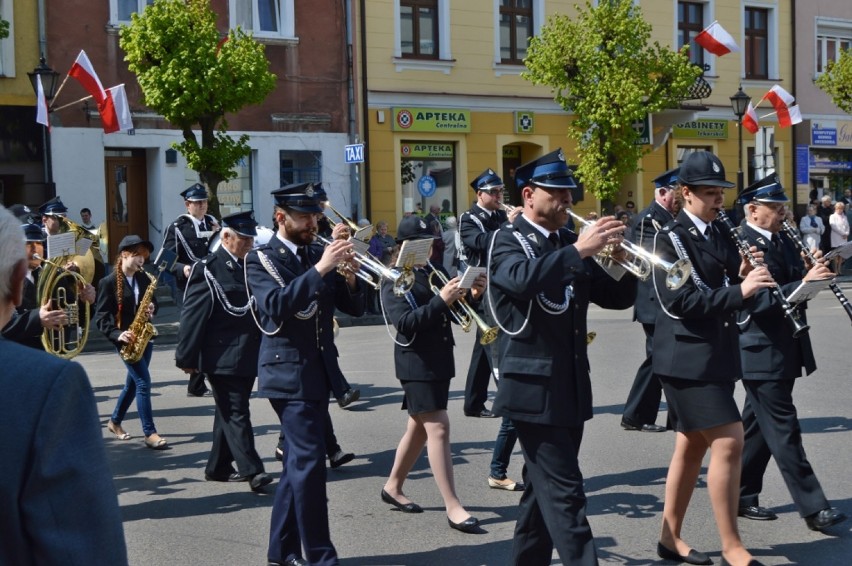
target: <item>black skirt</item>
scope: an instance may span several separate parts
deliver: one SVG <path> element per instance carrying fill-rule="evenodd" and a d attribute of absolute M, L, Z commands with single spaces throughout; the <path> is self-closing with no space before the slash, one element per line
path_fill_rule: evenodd
<path fill-rule="evenodd" d="M 414 415 L 447 409 L 450 381 L 413 381 L 401 380 L 404 395 L 401 409 L 408 410 L 409 415 Z"/>
<path fill-rule="evenodd" d="M 741 416 L 733 395 L 736 382 L 713 382 L 682 379 L 664 376 L 660 376 L 668 407 L 668 428 L 680 432 L 689 432 L 708 429 L 742 420 Z"/>

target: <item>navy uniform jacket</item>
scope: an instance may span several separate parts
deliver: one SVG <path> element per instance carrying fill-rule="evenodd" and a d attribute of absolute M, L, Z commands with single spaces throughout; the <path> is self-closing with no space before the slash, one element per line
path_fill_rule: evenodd
<path fill-rule="evenodd" d="M 84 369 L 77 364 L 0 339 L 0 430 L 5 432 L 0 438 L 0 452 L 4 460 L 4 480 L 0 485 L 0 532 L 4 541 L 0 545 L 0 565 L 60 564 L 106 564 L 118 566 L 128 564 L 121 515 L 105 450 L 95 398 Z"/>
<path fill-rule="evenodd" d="M 760 380 L 772 380 L 793 379 L 801 376 L 803 365 L 808 375 L 816 370 L 816 364 L 808 332 L 804 333 L 797 338 L 793 337 L 791 329 L 786 320 L 783 309 L 768 289 L 762 289 L 755 295 L 751 311 L 740 315 L 740 342 L 743 371 L 743 379 Z M 741 227 L 750 244 L 764 252 L 764 261 L 775 281 L 779 283 L 786 297 L 800 284 L 805 272 L 804 264 L 794 243 L 784 234 L 779 234 L 781 241 L 781 250 L 777 249 L 760 233 L 743 223 Z M 798 307 L 802 322 L 806 322 L 805 313 L 806 303 Z"/>
<path fill-rule="evenodd" d="M 441 297 L 432 292 L 428 280 L 429 270 L 418 268 L 414 270 L 415 282 L 411 289 L 409 298 L 394 295 L 391 284 L 387 282 L 382 287 L 382 301 L 388 317 L 397 330 L 396 342 L 394 349 L 395 372 L 398 379 L 409 381 L 449 381 L 455 374 L 453 351 L 454 342 L 451 325 L 451 315 L 448 307 Z M 436 278 L 432 278 L 437 287 L 441 287 Z M 414 300 L 416 308 L 408 301 Z"/>
<path fill-rule="evenodd" d="M 260 397 L 319 401 L 328 399 L 331 379 L 339 369 L 333 333 L 333 316 L 335 307 L 348 314 L 359 317 L 365 310 L 364 284 L 358 279 L 358 289 L 352 294 L 343 277 L 333 271 L 324 277 L 314 268 L 305 271 L 298 257 L 290 251 L 276 233 L 267 244 L 249 253 L 246 259 L 250 292 L 256 299 L 262 326 L 267 333 L 279 329 L 274 335 L 263 335 L 259 355 L 258 380 Z M 311 263 L 315 264 L 323 254 L 322 245 L 315 244 L 308 247 Z M 264 254 L 280 281 L 273 277 L 262 264 L 259 254 Z"/>
<path fill-rule="evenodd" d="M 468 265 L 477 266 L 484 266 L 488 245 L 492 232 L 498 229 L 507 219 L 506 211 L 500 210 L 492 212 L 482 209 L 477 203 L 469 211 L 462 213 L 459 219 L 459 234 L 463 249 L 459 250 L 460 256 Z"/>
<path fill-rule="evenodd" d="M 633 218 L 629 228 L 628 239 L 634 243 L 653 253 L 654 239 L 657 232 L 673 218 L 672 214 L 657 202 L 654 201 Z M 634 307 L 633 320 L 645 324 L 654 324 L 659 308 L 651 277 L 647 280 L 638 282 L 636 301 Z M 663 272 L 657 272 L 658 276 Z"/>
<path fill-rule="evenodd" d="M 705 284 L 703 288 L 697 285 L 693 275 L 677 290 L 668 290 L 659 271 L 655 269 L 654 282 L 663 307 L 657 315 L 653 351 L 653 370 L 654 374 L 684 379 L 715 381 L 735 381 L 741 377 L 736 311 L 750 308 L 752 299 L 743 300 L 738 277 L 741 258 L 725 227 L 716 221 L 717 233 L 709 242 L 698 230 L 688 215 L 683 210 L 675 219 L 666 225 L 656 238 L 656 253 L 667 262 L 679 259 L 669 234 L 673 233 L 678 237 L 692 264 L 693 273 Z M 679 318 L 671 318 L 666 312 Z"/>
<path fill-rule="evenodd" d="M 116 347 L 120 348 L 125 344 L 118 341 L 118 337 L 132 324 L 136 314 L 136 299 L 132 287 L 124 281 L 122 287 L 122 308 L 120 316 L 120 325 L 118 318 L 118 303 L 116 297 L 116 273 L 114 269 L 99 282 L 94 319 L 94 323 L 97 327 Z M 135 274 L 134 278 L 139 286 L 139 300 L 141 301 L 151 281 L 147 275 L 141 272 Z M 155 306 L 155 313 L 157 306 L 156 296 L 152 296 L 152 300 Z M 118 273 L 119 276 L 124 277 L 123 273 Z"/>
<path fill-rule="evenodd" d="M 183 368 L 194 368 L 208 374 L 254 377 L 257 372 L 261 334 L 249 310 L 242 311 L 242 315 L 233 314 L 223 306 L 223 299 L 219 294 L 218 285 L 228 303 L 235 308 L 247 306 L 248 300 L 243 267 L 228 252 L 224 247 L 220 248 L 193 266 L 182 308 L 178 344 L 175 352 L 176 366 Z M 209 279 L 208 274 L 215 278 L 215 283 Z"/>
<path fill-rule="evenodd" d="M 529 321 L 519 334 L 512 336 L 501 330 L 498 335 L 499 365 L 501 374 L 493 411 L 515 420 L 555 426 L 578 427 L 592 417 L 592 395 L 586 344 L 587 326 L 586 316 L 590 300 L 604 308 L 625 309 L 633 304 L 636 292 L 636 279 L 628 275 L 616 282 L 590 258 L 582 259 L 573 244 L 577 239 L 576 234 L 564 228 L 559 230 L 561 248 L 557 251 L 523 216 L 519 216 L 513 225 L 507 224 L 496 233 L 490 273 L 490 290 L 498 321 L 512 333 L 522 328 L 529 311 Z M 552 303 L 564 304 L 566 287 L 573 283 L 573 296 L 566 311 L 557 315 L 545 312 L 539 303 L 538 293 L 543 292 Z M 515 235 L 516 231 L 526 237 L 535 255 L 534 259 L 529 259 Z"/>
<path fill-rule="evenodd" d="M 179 289 L 185 289 L 188 281 L 184 274 L 184 266 L 189 265 L 209 255 L 209 246 L 212 238 L 199 234 L 195 223 L 188 214 L 182 214 L 166 228 L 162 247 L 177 253 L 177 259 L 170 271 L 175 275 Z M 204 218 L 209 232 L 216 220 L 212 215 L 206 214 Z M 176 236 L 176 231 L 180 231 L 183 241 Z"/>

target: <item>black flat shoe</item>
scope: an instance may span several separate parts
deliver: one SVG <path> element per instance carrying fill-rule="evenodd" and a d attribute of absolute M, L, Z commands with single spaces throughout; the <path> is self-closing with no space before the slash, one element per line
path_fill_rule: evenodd
<path fill-rule="evenodd" d="M 386 503 L 393 505 L 402 512 L 407 513 L 422 513 L 423 510 L 420 506 L 413 502 L 405 504 L 401 503 L 391 496 L 382 488 L 381 495 L 381 499 Z"/>
<path fill-rule="evenodd" d="M 654 423 L 646 424 L 636 424 L 627 420 L 623 418 L 621 422 L 621 427 L 625 430 L 629 431 L 652 432 L 666 432 L 666 427 Z"/>
<path fill-rule="evenodd" d="M 260 491 L 265 486 L 270 484 L 273 480 L 271 476 L 265 472 L 261 472 L 250 477 L 249 482 L 251 491 Z"/>
<path fill-rule="evenodd" d="M 662 559 L 698 565 L 712 565 L 713 563 L 711 559 L 705 554 L 694 549 L 690 549 L 688 556 L 680 555 L 675 551 L 667 548 L 660 542 L 658 542 L 657 551 L 658 556 Z"/>
<path fill-rule="evenodd" d="M 470 517 L 464 521 L 459 523 L 455 523 L 447 517 L 448 523 L 451 528 L 468 534 L 475 533 L 479 532 L 479 520 L 474 517 Z"/>

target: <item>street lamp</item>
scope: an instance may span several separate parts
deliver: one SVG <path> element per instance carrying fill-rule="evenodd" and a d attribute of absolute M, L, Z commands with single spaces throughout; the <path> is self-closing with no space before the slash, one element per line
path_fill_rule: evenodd
<path fill-rule="evenodd" d="M 45 56 L 41 55 L 39 63 L 32 72 L 28 73 L 34 92 L 38 93 L 37 79 L 40 77 L 46 100 L 50 102 L 55 94 L 59 73 L 55 71 L 46 64 Z M 53 186 L 51 156 L 50 140 L 48 128 L 42 124 L 42 132 L 44 156 L 44 177 L 50 193 L 47 198 L 52 198 L 53 194 Z"/>
<path fill-rule="evenodd" d="M 743 117 L 746 113 L 751 97 L 745 93 L 740 85 L 738 90 L 734 95 L 730 97 L 733 112 L 737 118 L 738 124 L 738 164 L 737 179 L 738 191 L 742 191 L 744 187 L 744 183 L 742 165 L 743 143 L 742 138 L 742 123 Z"/>

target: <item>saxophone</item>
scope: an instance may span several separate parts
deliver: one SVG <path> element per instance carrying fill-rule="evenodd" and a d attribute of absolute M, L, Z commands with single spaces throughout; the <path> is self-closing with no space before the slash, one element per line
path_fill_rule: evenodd
<path fill-rule="evenodd" d="M 141 359 L 149 341 L 158 334 L 156 327 L 149 321 L 147 312 L 157 286 L 157 278 L 148 273 L 143 270 L 139 270 L 150 279 L 151 283 L 147 288 L 139 304 L 133 321 L 127 330 L 133 334 L 133 339 L 122 347 L 120 351 L 120 355 L 123 360 L 129 363 L 136 363 Z"/>

